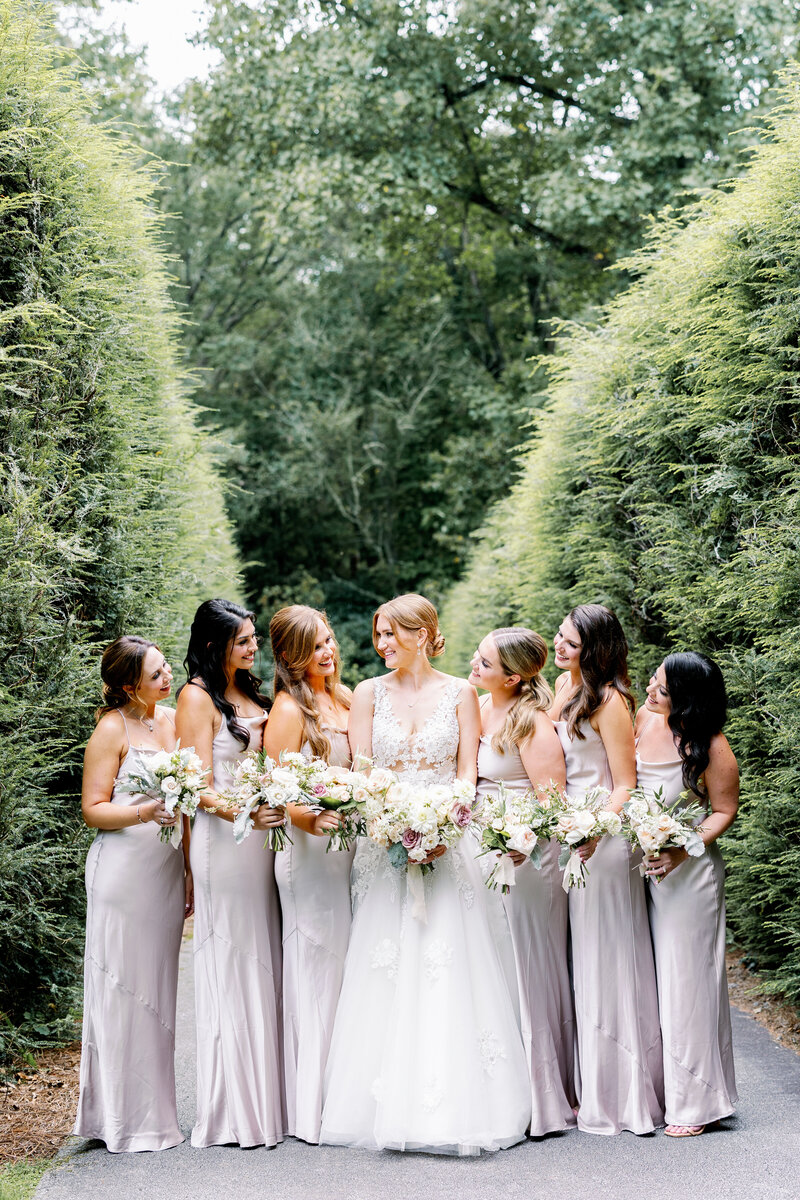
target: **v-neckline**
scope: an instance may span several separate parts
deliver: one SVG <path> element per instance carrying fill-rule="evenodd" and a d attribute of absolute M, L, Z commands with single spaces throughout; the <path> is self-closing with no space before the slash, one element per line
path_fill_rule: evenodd
<path fill-rule="evenodd" d="M 450 688 L 451 684 L 447 683 L 444 688 L 440 699 L 417 731 L 406 731 L 399 719 L 392 703 L 390 693 L 382 679 L 383 692 L 390 715 L 399 732 L 410 740 L 418 739 L 429 723 L 438 712 L 442 705 Z"/>

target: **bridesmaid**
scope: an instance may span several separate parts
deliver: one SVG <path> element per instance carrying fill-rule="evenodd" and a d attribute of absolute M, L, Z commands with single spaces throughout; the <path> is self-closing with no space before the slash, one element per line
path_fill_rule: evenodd
<path fill-rule="evenodd" d="M 537 1137 L 575 1125 L 573 1074 L 574 1023 L 567 954 L 568 903 L 558 866 L 559 845 L 552 841 L 543 847 L 541 871 L 534 868 L 528 859 L 516 854 L 516 883 L 503 899 L 511 932 L 520 998 L 522 1032 L 531 1078 L 532 1104 L 530 1135 Z M 547 646 L 541 637 L 529 628 L 513 627 L 494 630 L 482 640 L 472 660 L 469 682 L 488 693 L 481 704 L 481 735 L 478 754 L 478 796 L 496 794 L 501 783 L 507 792 L 522 792 L 552 784 L 566 786 L 564 755 L 557 734 L 546 713 L 554 698 L 541 673 L 547 658 Z"/>
<path fill-rule="evenodd" d="M 104 701 L 85 753 L 81 809 L 87 826 L 99 830 L 86 859 L 87 913 L 80 1095 L 74 1134 L 104 1142 L 109 1152 L 157 1150 L 173 1147 L 184 1140 L 177 1121 L 174 1072 L 174 1040 L 179 951 L 184 917 L 192 912 L 192 881 L 188 863 L 188 822 L 184 822 L 184 853 L 160 841 L 158 828 L 175 824 L 161 801 L 119 792 L 120 783 L 143 768 L 150 754 L 175 748 L 174 713 L 159 703 L 169 697 L 173 672 L 158 647 L 139 636 L 122 636 L 106 648 L 101 661 Z"/>
<path fill-rule="evenodd" d="M 583 848 L 582 857 L 591 857 L 586 887 L 570 890 L 569 903 L 577 1040 L 578 1129 L 607 1136 L 625 1130 L 644 1135 L 663 1123 L 662 1098 L 663 1072 L 655 973 L 643 881 L 637 868 L 638 857 L 622 837 L 606 837 Z M 596 785 L 609 789 L 608 807 L 619 812 L 636 782 L 635 752 L 631 716 L 633 705 L 627 670 L 627 643 L 617 617 L 604 606 L 592 604 L 575 607 L 562 623 L 554 640 L 556 665 L 562 668 L 551 713 L 565 754 L 568 795 L 581 796 Z"/>
<path fill-rule="evenodd" d="M 189 680 L 178 695 L 177 731 L 183 745 L 192 745 L 212 774 L 213 788 L 205 795 L 196 817 L 190 851 L 196 889 L 194 952 L 197 1044 L 197 1120 L 192 1135 L 192 1146 L 238 1143 L 241 1147 L 273 1146 L 283 1138 L 282 1078 L 280 1044 L 280 920 L 274 877 L 274 853 L 264 848 L 264 831 L 283 820 L 282 813 L 261 807 L 254 815 L 255 829 L 239 846 L 234 842 L 231 824 L 236 813 L 225 809 L 216 793 L 230 784 L 230 770 L 248 749 L 260 749 L 268 702 L 259 690 L 261 682 L 252 672 L 257 644 L 252 613 L 231 602 L 214 598 L 199 605 L 192 626 L 185 664 Z"/>
<path fill-rule="evenodd" d="M 283 990 L 284 1054 L 288 1133 L 310 1143 L 319 1142 L 322 1101 L 322 1082 L 340 989 L 350 927 L 350 870 L 354 852 L 328 851 L 328 835 L 340 822 L 333 812 L 314 813 L 302 806 L 291 805 L 292 841 L 276 858 L 275 871 L 283 918 Z M 274 702 L 266 728 L 264 748 L 277 761 L 282 751 L 300 751 L 307 757 L 319 757 L 336 766 L 350 766 L 346 725 L 351 693 L 339 682 L 340 664 L 338 648 L 325 614 L 307 606 L 295 605 L 277 611 L 269 625 L 275 667 Z"/>
<path fill-rule="evenodd" d="M 705 1126 L 731 1114 L 737 1101 L 725 963 L 724 863 L 715 840 L 731 826 L 738 809 L 739 778 L 737 762 L 722 731 L 728 702 L 719 666 L 702 654 L 689 652 L 670 655 L 656 671 L 647 689 L 647 701 L 636 718 L 638 782 L 649 793 L 661 787 L 667 803 L 673 803 L 685 790 L 707 810 L 698 828 L 707 850 L 702 856 L 690 858 L 684 849 L 667 849 L 649 862 L 649 908 L 657 974 L 664 1058 L 667 1135 L 675 1137 L 697 1136 Z"/>

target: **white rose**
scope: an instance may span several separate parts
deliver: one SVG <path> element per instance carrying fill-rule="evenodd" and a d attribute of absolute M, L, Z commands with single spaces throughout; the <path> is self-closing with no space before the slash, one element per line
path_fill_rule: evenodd
<path fill-rule="evenodd" d="M 515 850 L 526 855 L 530 855 L 536 847 L 537 840 L 537 836 L 531 829 L 521 828 L 514 831 L 508 842 L 509 849 Z"/>

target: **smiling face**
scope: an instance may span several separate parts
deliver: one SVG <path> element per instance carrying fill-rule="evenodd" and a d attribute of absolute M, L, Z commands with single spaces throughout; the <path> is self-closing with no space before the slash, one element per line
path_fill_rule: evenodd
<path fill-rule="evenodd" d="M 562 622 L 554 638 L 555 656 L 555 663 L 560 670 L 566 670 L 574 674 L 579 674 L 582 643 L 579 633 L 572 621 L 567 616 Z"/>
<path fill-rule="evenodd" d="M 334 675 L 336 670 L 336 641 L 324 621 L 317 619 L 317 625 L 314 652 L 311 660 L 305 668 L 305 675 L 312 684 L 316 680 Z"/>
<path fill-rule="evenodd" d="M 512 679 L 503 668 L 495 641 L 491 635 L 487 635 L 479 645 L 471 660 L 471 672 L 469 676 L 469 682 L 474 686 L 490 692 L 502 690 L 513 691 Z"/>
<path fill-rule="evenodd" d="M 252 619 L 248 618 L 241 623 L 229 646 L 227 665 L 228 671 L 232 674 L 237 670 L 250 671 L 253 665 L 258 644 L 254 625 Z"/>
<path fill-rule="evenodd" d="M 646 690 L 647 694 L 646 705 L 647 709 L 665 716 L 669 715 L 672 708 L 669 690 L 668 691 L 665 671 L 662 663 L 651 678 Z"/>
<path fill-rule="evenodd" d="M 126 687 L 125 691 L 130 695 L 132 700 L 139 703 L 147 709 L 164 700 L 169 696 L 172 684 L 172 670 L 160 650 L 152 645 L 147 651 L 142 662 L 142 676 L 136 688 Z"/>
<path fill-rule="evenodd" d="M 376 650 L 390 669 L 405 668 L 409 667 L 417 656 L 417 651 L 422 642 L 424 631 L 418 631 L 416 638 L 412 631 L 400 628 L 394 628 L 388 619 L 379 613 L 375 625 Z"/>

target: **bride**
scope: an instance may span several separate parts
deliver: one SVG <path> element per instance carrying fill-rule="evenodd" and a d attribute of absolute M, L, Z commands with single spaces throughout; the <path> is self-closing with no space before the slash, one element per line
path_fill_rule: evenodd
<path fill-rule="evenodd" d="M 424 874 L 424 914 L 413 916 L 406 873 L 393 867 L 385 850 L 365 838 L 359 840 L 352 873 L 353 924 L 325 1079 L 321 1143 L 470 1155 L 509 1146 L 523 1139 L 530 1119 L 530 1087 L 515 1010 L 492 933 L 489 905 L 497 898 L 487 892 L 475 857 L 476 845 L 468 832 L 456 848 L 434 851 L 435 869 Z M 373 643 L 391 673 L 359 684 L 353 697 L 348 730 L 353 757 L 359 754 L 419 785 L 475 779 L 480 722 L 476 692 L 464 681 L 435 670 L 428 661 L 445 649 L 435 607 L 421 595 L 408 594 L 382 605 L 373 617 Z"/>

